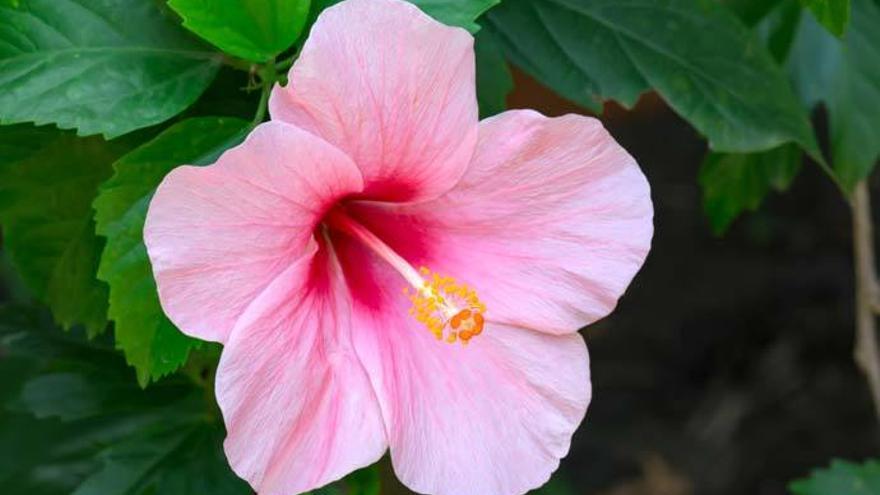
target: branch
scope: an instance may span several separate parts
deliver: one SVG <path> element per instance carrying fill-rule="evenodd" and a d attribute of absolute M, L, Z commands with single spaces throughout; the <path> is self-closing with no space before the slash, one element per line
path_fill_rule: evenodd
<path fill-rule="evenodd" d="M 851 202 L 852 208 L 856 288 L 856 325 L 855 360 L 866 376 L 878 419 L 880 419 L 880 349 L 878 345 L 875 315 L 880 307 L 872 225 L 870 197 L 867 183 L 863 180 L 857 184 Z"/>

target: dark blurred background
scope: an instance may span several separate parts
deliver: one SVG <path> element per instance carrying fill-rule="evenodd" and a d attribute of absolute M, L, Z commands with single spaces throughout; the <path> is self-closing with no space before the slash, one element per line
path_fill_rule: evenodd
<path fill-rule="evenodd" d="M 877 453 L 880 439 L 865 381 L 853 362 L 853 284 L 849 206 L 816 164 L 808 163 L 787 193 L 771 195 L 759 211 L 742 216 L 722 238 L 713 236 L 703 213 L 697 174 L 707 146 L 690 126 L 650 93 L 629 111 L 609 104 L 601 118 L 608 129 L 639 162 L 652 187 L 655 210 L 655 237 L 649 258 L 612 316 L 583 330 L 591 352 L 594 395 L 586 420 L 574 437 L 571 451 L 548 486 L 538 493 L 549 495 L 766 495 L 787 493 L 785 484 L 836 457 L 859 461 Z M 521 73 L 515 73 L 516 87 L 508 102 L 511 108 L 530 107 L 549 115 L 586 112 L 552 93 Z M 383 493 L 408 493 L 395 479 L 384 460 Z"/>

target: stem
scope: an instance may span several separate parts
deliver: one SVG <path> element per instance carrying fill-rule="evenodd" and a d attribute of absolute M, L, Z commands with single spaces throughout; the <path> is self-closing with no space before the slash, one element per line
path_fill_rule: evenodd
<path fill-rule="evenodd" d="M 256 113 L 252 123 L 254 127 L 263 122 L 266 113 L 268 100 L 270 92 L 271 85 L 264 82 L 261 92 L 261 96 L 258 105 Z"/>
<path fill-rule="evenodd" d="M 856 185 L 851 202 L 852 206 L 856 288 L 856 327 L 855 360 L 866 376 L 873 401 L 876 415 L 880 420 L 880 350 L 878 346 L 875 316 L 878 304 L 878 284 L 876 270 L 870 198 L 867 182 L 863 180 Z"/>
<path fill-rule="evenodd" d="M 258 64 L 231 56 L 225 55 L 221 59 L 224 64 L 233 68 L 247 72 L 253 71 Z"/>
<path fill-rule="evenodd" d="M 260 76 L 262 84 L 262 88 L 260 100 L 257 109 L 252 125 L 255 126 L 259 124 L 264 120 L 267 108 L 268 99 L 273 85 L 275 84 L 276 80 L 275 64 L 273 59 L 260 72 Z"/>
<path fill-rule="evenodd" d="M 283 72 L 291 68 L 294 62 L 295 62 L 299 55 L 300 48 L 298 47 L 296 51 L 293 55 L 286 59 L 281 61 L 276 64 L 276 71 Z"/>

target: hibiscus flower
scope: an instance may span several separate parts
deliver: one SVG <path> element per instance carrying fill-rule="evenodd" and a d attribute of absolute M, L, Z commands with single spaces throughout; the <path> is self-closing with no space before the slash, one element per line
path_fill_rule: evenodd
<path fill-rule="evenodd" d="M 164 179 L 150 204 L 144 235 L 165 313 L 186 334 L 225 345 L 217 371 L 216 394 L 228 432 L 224 447 L 232 469 L 262 495 L 288 495 L 311 490 L 377 461 L 388 449 L 399 480 L 417 492 L 445 495 L 522 493 L 544 484 L 568 451 L 572 435 L 584 417 L 591 395 L 588 354 L 578 328 L 608 315 L 643 262 L 651 243 L 653 214 L 648 185 L 636 163 L 593 118 L 571 115 L 551 119 L 532 111 L 510 111 L 479 123 L 475 91 L 473 39 L 468 32 L 435 22 L 412 5 L 398 0 L 348 0 L 325 10 L 317 20 L 285 87 L 275 87 L 270 100 L 271 121 L 257 126 L 244 142 L 207 167 L 179 166 Z"/>

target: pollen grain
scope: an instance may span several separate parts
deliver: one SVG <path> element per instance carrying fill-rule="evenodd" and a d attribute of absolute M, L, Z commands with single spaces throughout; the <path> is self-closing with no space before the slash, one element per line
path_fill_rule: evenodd
<path fill-rule="evenodd" d="M 418 270 L 424 280 L 422 286 L 415 290 L 404 288 L 404 292 L 412 303 L 409 314 L 428 329 L 438 340 L 453 343 L 460 341 L 464 346 L 474 337 L 483 333 L 485 306 L 478 297 L 474 289 L 458 282 L 454 278 L 434 273 L 426 267 L 422 267 Z"/>

